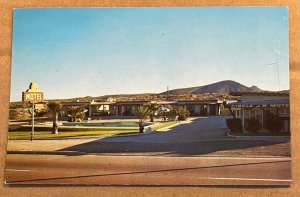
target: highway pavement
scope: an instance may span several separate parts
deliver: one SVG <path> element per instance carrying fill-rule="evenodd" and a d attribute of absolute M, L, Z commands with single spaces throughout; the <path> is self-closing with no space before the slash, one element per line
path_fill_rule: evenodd
<path fill-rule="evenodd" d="M 76 156 L 58 155 L 37 155 L 11 154 L 7 156 L 6 183 L 12 185 L 34 185 L 38 184 L 45 185 L 68 185 L 72 184 L 89 185 L 275 185 L 288 186 L 291 182 L 291 161 L 289 157 L 250 158 L 244 157 L 184 157 L 132 156 L 106 156 L 93 154 Z"/>

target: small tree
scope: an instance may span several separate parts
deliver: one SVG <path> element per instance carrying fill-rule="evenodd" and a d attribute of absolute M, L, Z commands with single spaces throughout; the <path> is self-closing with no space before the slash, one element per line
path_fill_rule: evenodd
<path fill-rule="evenodd" d="M 154 118 L 155 114 L 159 109 L 159 107 L 156 103 L 152 103 L 150 102 L 148 103 L 144 106 L 148 109 L 149 113 L 150 122 L 154 122 Z"/>
<path fill-rule="evenodd" d="M 230 105 L 228 105 L 226 101 L 223 101 L 222 106 L 223 104 L 223 107 L 228 109 L 230 113 L 233 117 L 233 118 L 237 118 L 235 117 L 235 113 L 233 113 L 233 112 Z"/>
<path fill-rule="evenodd" d="M 186 109 L 180 106 L 181 107 L 177 107 L 175 110 L 178 117 L 178 120 L 185 120 L 190 116 L 190 112 Z"/>
<path fill-rule="evenodd" d="M 65 111 L 68 116 L 69 118 L 70 116 L 70 121 L 72 122 L 76 122 L 76 120 L 80 118 L 84 118 L 85 115 L 84 110 L 82 107 L 76 106 L 72 106 L 70 107 L 66 107 Z"/>
<path fill-rule="evenodd" d="M 62 107 L 60 103 L 56 102 L 50 102 L 47 104 L 48 110 L 48 112 L 53 121 L 53 129 L 52 134 L 58 134 L 58 117 L 62 110 Z"/>
<path fill-rule="evenodd" d="M 138 107 L 136 113 L 137 116 L 139 120 L 139 132 L 142 133 L 143 133 L 144 129 L 144 124 L 143 126 L 144 119 L 145 121 L 148 117 L 150 113 L 150 110 L 148 108 L 141 106 L 142 107 Z"/>

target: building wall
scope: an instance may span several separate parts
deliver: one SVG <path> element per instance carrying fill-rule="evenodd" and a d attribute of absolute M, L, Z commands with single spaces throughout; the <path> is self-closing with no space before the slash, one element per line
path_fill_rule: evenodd
<path fill-rule="evenodd" d="M 114 112 L 110 115 L 120 115 L 129 116 L 136 115 L 136 112 L 137 108 L 141 106 L 143 104 L 119 104 L 115 105 L 114 104 L 110 105 L 92 105 L 87 108 L 92 112 L 89 113 L 91 117 L 93 114 L 97 114 L 101 111 L 112 111 Z M 218 104 L 200 104 L 196 103 L 190 104 L 181 104 L 173 103 L 175 104 L 170 104 L 168 105 L 176 106 L 180 106 L 190 111 L 191 115 L 194 116 L 201 116 L 216 115 L 220 115 L 220 105 Z"/>

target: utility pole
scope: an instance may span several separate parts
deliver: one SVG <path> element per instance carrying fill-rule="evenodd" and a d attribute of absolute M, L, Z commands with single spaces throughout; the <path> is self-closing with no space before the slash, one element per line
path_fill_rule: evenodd
<path fill-rule="evenodd" d="M 277 60 L 276 62 L 277 70 L 277 77 L 278 87 L 278 91 L 280 91 L 280 85 L 279 70 L 279 57 L 280 53 L 277 49 L 276 52 L 277 58 L 276 56 Z"/>
<path fill-rule="evenodd" d="M 276 45 L 274 50 L 276 54 L 276 62 L 269 63 L 267 64 L 263 64 L 266 65 L 274 65 L 277 67 L 275 68 L 274 66 L 274 70 L 276 69 L 275 73 L 276 71 L 277 73 L 276 75 L 277 79 L 277 86 L 276 83 L 275 81 L 274 85 L 275 83 L 275 88 L 276 90 L 276 85 L 277 87 L 277 91 L 280 91 L 280 75 L 279 66 L 280 62 L 279 61 L 279 57 L 280 53 L 278 49 L 279 48 L 279 44 L 277 40 L 278 39 L 273 39 L 276 41 Z"/>
<path fill-rule="evenodd" d="M 168 102 L 169 98 L 169 87 L 167 85 L 167 99 L 166 99 Z"/>
<path fill-rule="evenodd" d="M 277 77 L 277 86 L 279 92 L 280 90 L 280 85 L 279 70 L 279 54 L 280 56 L 279 47 L 279 42 L 275 37 L 274 42 L 275 40 L 275 45 L 276 61 Z"/>

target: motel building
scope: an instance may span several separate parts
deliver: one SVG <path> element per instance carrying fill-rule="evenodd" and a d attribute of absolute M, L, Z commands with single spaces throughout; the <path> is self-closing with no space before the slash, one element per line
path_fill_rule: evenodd
<path fill-rule="evenodd" d="M 191 116 L 209 116 L 220 115 L 220 107 L 223 101 L 217 100 L 180 100 L 178 101 L 121 101 L 115 102 L 111 101 L 103 102 L 93 102 L 95 101 L 87 102 L 62 102 L 63 106 L 80 106 L 85 108 L 87 112 L 86 114 L 88 118 L 96 118 L 100 116 L 136 116 L 136 110 L 141 106 L 145 105 L 150 102 L 155 102 L 159 107 L 176 106 L 181 106 L 186 109 L 190 111 Z"/>
<path fill-rule="evenodd" d="M 234 96 L 240 96 L 240 98 L 237 102 L 233 102 L 228 104 L 231 108 L 236 118 L 241 119 L 243 130 L 243 132 L 247 132 L 247 128 L 249 124 L 251 119 L 255 119 L 259 125 L 259 130 L 256 132 L 272 132 L 272 130 L 276 132 L 290 132 L 290 121 L 289 98 L 289 93 L 283 92 L 231 92 L 230 94 Z"/>

